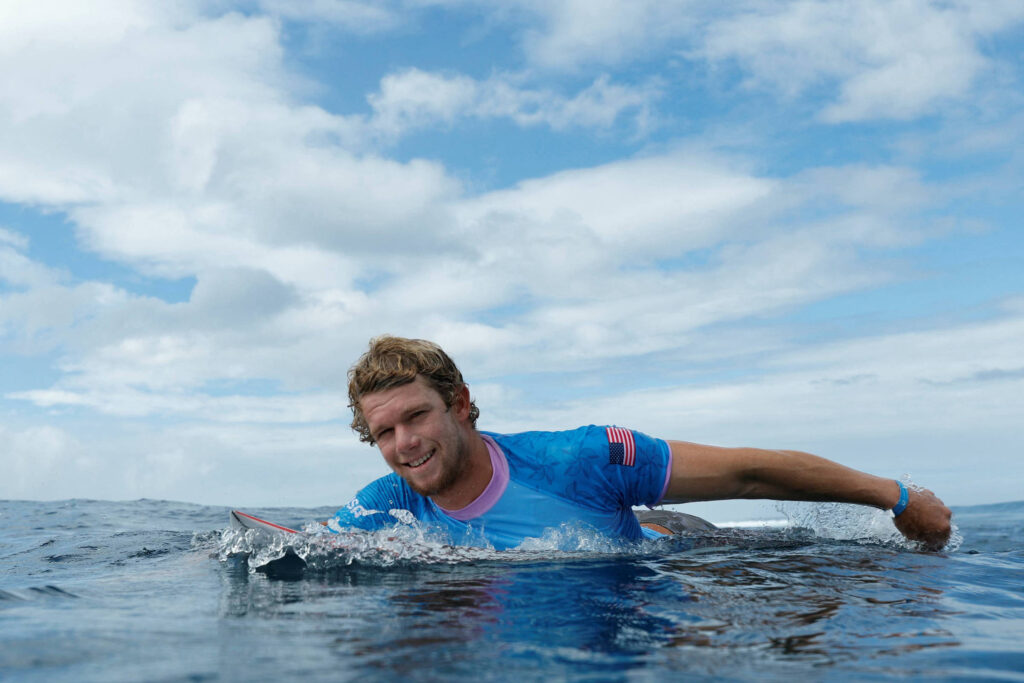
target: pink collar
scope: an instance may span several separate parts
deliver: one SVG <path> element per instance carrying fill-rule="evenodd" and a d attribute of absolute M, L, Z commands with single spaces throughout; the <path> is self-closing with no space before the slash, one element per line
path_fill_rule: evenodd
<path fill-rule="evenodd" d="M 509 471 L 507 461 L 501 449 L 491 437 L 481 434 L 488 450 L 492 467 L 492 477 L 484 491 L 474 500 L 465 507 L 455 510 L 450 510 L 437 506 L 442 512 L 459 521 L 466 521 L 481 516 L 490 510 L 497 502 L 506 490 L 509 480 Z"/>

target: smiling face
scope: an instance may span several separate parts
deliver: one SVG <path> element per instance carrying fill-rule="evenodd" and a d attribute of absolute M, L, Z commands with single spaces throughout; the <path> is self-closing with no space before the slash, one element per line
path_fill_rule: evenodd
<path fill-rule="evenodd" d="M 442 506 L 454 508 L 443 501 L 463 499 L 461 488 L 469 483 L 470 449 L 468 443 L 468 433 L 472 431 L 469 420 L 469 403 L 468 388 L 464 387 L 450 407 L 446 406 L 440 394 L 427 383 L 421 375 L 413 382 L 362 396 L 359 402 L 370 432 L 388 465 L 419 494 L 432 497 Z"/>

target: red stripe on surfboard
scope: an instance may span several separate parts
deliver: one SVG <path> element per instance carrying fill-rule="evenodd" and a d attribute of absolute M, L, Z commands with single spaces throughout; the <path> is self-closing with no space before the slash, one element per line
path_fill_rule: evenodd
<path fill-rule="evenodd" d="M 280 525 L 278 525 L 240 511 L 234 510 L 232 514 L 238 515 L 262 524 L 290 533 L 298 533 L 297 531 Z"/>

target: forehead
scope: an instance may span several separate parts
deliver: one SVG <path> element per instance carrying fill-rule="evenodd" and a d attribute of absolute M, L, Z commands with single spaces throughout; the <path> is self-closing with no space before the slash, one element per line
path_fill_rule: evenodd
<path fill-rule="evenodd" d="M 386 420 L 407 410 L 420 405 L 443 402 L 439 393 L 429 385 L 422 376 L 417 376 L 413 382 L 379 391 L 367 393 L 360 398 L 360 406 L 368 423 L 372 423 Z"/>

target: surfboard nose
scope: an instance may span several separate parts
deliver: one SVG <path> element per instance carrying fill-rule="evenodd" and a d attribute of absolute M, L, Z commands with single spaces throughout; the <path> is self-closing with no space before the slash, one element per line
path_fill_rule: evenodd
<path fill-rule="evenodd" d="M 232 529 L 247 529 L 260 528 L 272 531 L 279 531 L 289 533 L 300 533 L 295 530 L 261 519 L 238 510 L 231 510 L 229 517 L 229 522 Z"/>

